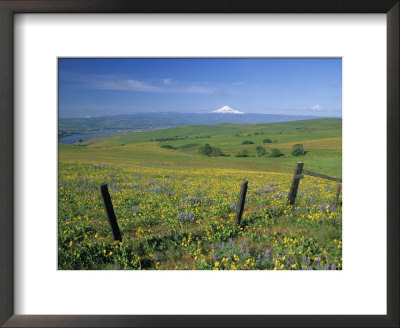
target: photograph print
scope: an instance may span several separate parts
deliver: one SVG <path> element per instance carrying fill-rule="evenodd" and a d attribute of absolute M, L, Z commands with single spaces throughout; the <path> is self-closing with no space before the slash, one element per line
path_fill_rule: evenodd
<path fill-rule="evenodd" d="M 342 270 L 342 58 L 58 58 L 58 270 Z"/>

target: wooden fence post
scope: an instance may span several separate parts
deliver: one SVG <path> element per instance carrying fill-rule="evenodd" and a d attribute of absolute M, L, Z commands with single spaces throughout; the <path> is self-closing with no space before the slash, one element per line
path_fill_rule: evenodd
<path fill-rule="evenodd" d="M 337 208 L 339 203 L 339 199 L 341 191 L 342 184 L 340 183 L 338 183 L 337 187 L 336 196 L 335 203 L 335 207 Z"/>
<path fill-rule="evenodd" d="M 100 189 L 102 194 L 104 204 L 108 217 L 111 229 L 112 229 L 114 240 L 122 241 L 121 233 L 120 232 L 116 218 L 113 207 L 112 203 L 107 184 L 103 184 Z"/>
<path fill-rule="evenodd" d="M 243 213 L 246 196 L 248 184 L 248 181 L 244 181 L 241 186 L 240 194 L 239 195 L 237 211 L 235 220 L 238 225 L 240 225 L 240 221 Z"/>
<path fill-rule="evenodd" d="M 300 180 L 302 177 L 303 167 L 304 163 L 302 162 L 298 162 L 295 169 L 294 176 L 291 187 L 288 197 L 288 204 L 290 205 L 294 205 Z"/>

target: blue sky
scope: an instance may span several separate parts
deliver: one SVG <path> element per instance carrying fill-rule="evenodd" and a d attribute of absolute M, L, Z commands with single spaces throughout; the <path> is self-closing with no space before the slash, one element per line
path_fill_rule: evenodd
<path fill-rule="evenodd" d="M 312 115 L 324 117 L 341 117 L 342 107 L 342 63 L 340 58 L 308 59 L 238 58 L 204 59 L 188 58 L 184 59 L 150 58 L 60 58 L 58 63 L 59 83 L 59 118 L 98 116 L 150 112 L 210 112 L 225 105 L 245 113 L 285 114 L 296 115 Z"/>

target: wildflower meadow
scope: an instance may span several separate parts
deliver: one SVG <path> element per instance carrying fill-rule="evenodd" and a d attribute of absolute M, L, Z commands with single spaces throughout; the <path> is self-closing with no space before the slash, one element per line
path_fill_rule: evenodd
<path fill-rule="evenodd" d="M 287 205 L 287 197 L 294 174 L 218 168 L 155 168 L 133 165 L 76 163 L 59 162 L 58 245 L 58 268 L 64 270 L 94 270 L 105 269 L 130 270 L 342 270 L 342 206 L 335 207 L 336 182 L 307 176 L 301 180 L 295 205 Z M 114 241 L 99 190 L 101 183 L 107 183 L 122 236 L 122 241 Z M 241 183 L 244 179 L 249 182 L 241 225 L 236 224 L 234 220 Z"/>

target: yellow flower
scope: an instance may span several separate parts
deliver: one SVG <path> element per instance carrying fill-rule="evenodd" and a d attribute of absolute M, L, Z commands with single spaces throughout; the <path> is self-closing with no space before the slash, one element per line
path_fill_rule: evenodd
<path fill-rule="evenodd" d="M 108 256 L 112 256 L 113 252 L 111 250 L 108 254 Z"/>

